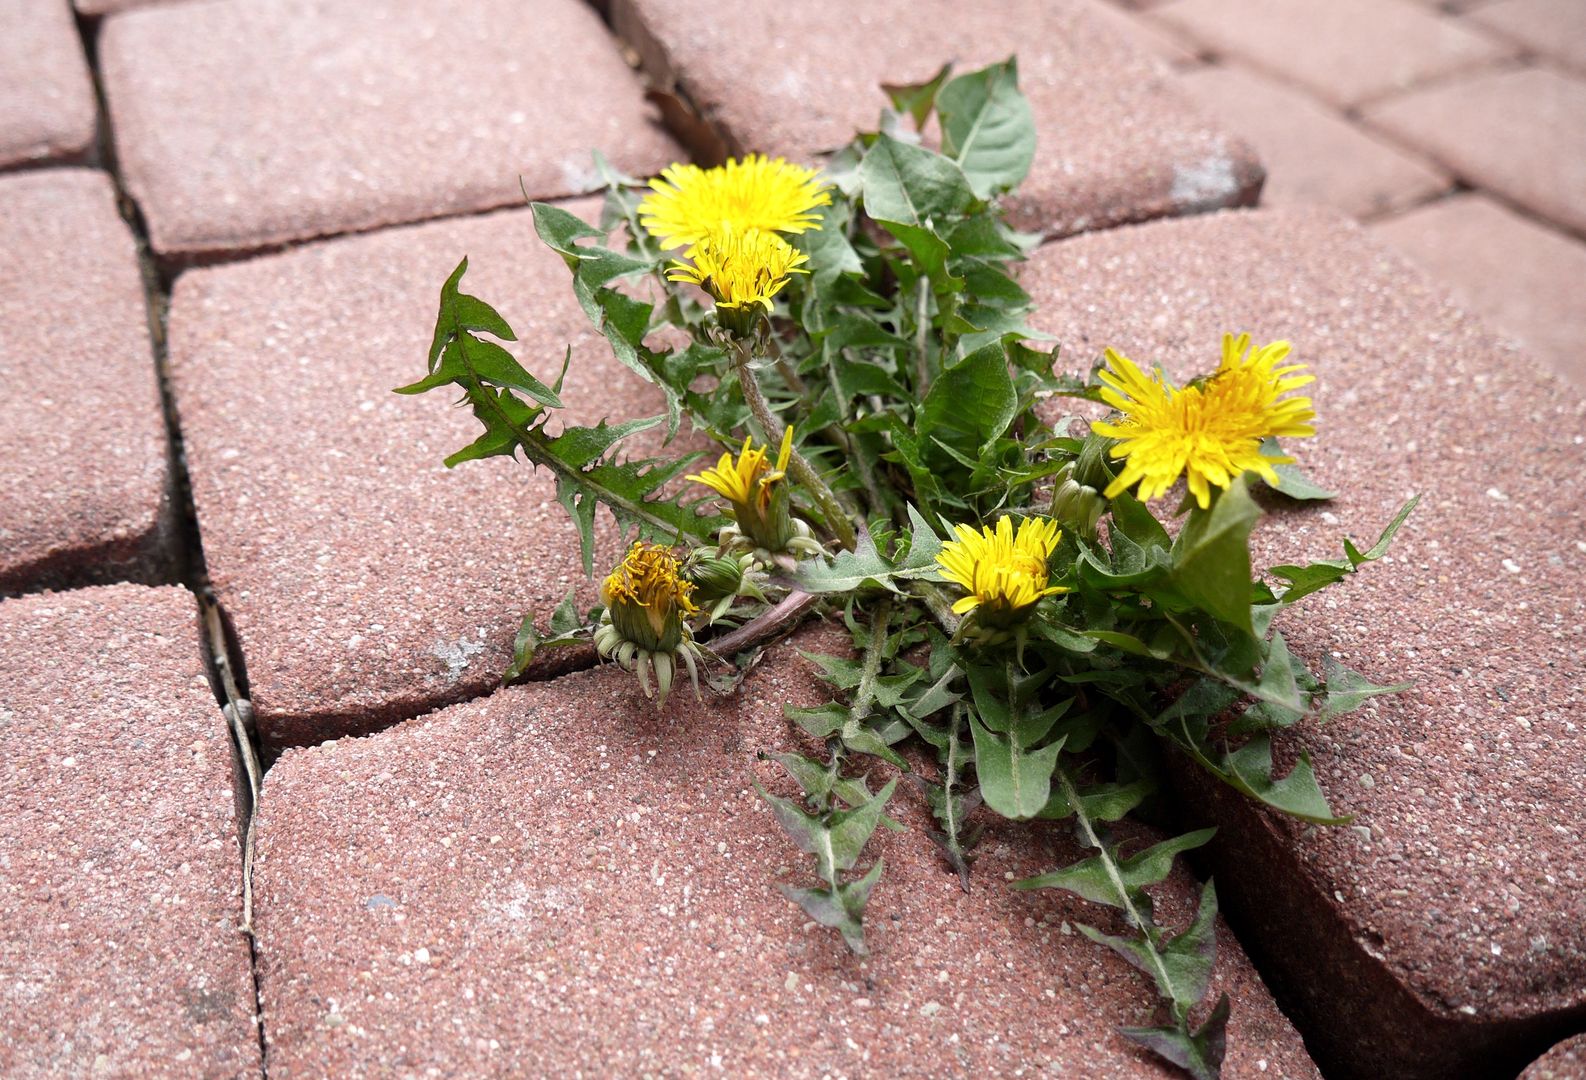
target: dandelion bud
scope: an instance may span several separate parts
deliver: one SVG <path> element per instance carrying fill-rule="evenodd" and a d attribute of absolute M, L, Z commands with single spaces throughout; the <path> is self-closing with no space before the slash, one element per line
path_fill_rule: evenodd
<path fill-rule="evenodd" d="M 602 656 L 614 657 L 622 667 L 636 672 L 646 696 L 650 695 L 649 675 L 654 671 L 662 704 L 670 690 L 679 657 L 686 665 L 698 695 L 696 660 L 699 653 L 685 620 L 699 611 L 692 598 L 696 587 L 680 575 L 680 564 L 668 548 L 643 542 L 634 544 L 625 558 L 602 583 L 600 594 L 606 609 L 593 641 Z"/>

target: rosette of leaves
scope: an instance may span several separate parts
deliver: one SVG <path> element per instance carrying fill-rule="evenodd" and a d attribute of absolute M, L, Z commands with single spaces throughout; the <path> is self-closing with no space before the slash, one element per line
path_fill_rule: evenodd
<path fill-rule="evenodd" d="M 662 424 L 670 437 L 687 424 L 732 451 L 747 434 L 772 445 L 764 411 L 798 432 L 799 448 L 840 504 L 796 494 L 796 510 L 827 538 L 831 556 L 801 561 L 774 595 L 742 602 L 747 625 L 718 640 L 728 661 L 745 630 L 824 608 L 850 628 L 852 655 L 811 657 L 834 692 L 828 705 L 789 713 L 827 755 L 773 754 L 803 789 L 802 800 L 763 793 L 780 824 L 814 861 L 816 884 L 783 890 L 814 919 L 863 951 L 863 917 L 883 864 L 861 869 L 864 847 L 897 789 L 919 793 L 934 816 L 933 841 L 967 890 L 981 821 L 989 814 L 1019 821 L 1069 821 L 1089 854 L 1016 887 L 1061 889 L 1122 912 L 1124 934 L 1082 931 L 1144 971 L 1162 999 L 1161 1023 L 1123 1033 L 1200 1078 L 1219 1074 L 1229 1001 L 1207 1002 L 1218 903 L 1209 881 L 1190 925 L 1175 930 L 1156 922 L 1149 896 L 1181 855 L 1211 840 L 1209 829 L 1139 847 L 1118 839 L 1115 822 L 1161 819 L 1158 777 L 1173 754 L 1271 809 L 1320 825 L 1348 820 L 1329 805 L 1305 756 L 1285 771 L 1275 766 L 1273 736 L 1303 720 L 1328 721 L 1387 691 L 1328 658 L 1312 672 L 1276 629 L 1282 612 L 1383 556 L 1414 501 L 1364 550 L 1346 540 L 1341 558 L 1255 570 L 1248 541 L 1261 510 L 1242 476 L 1202 506 L 1187 504 L 1176 532 L 1125 490 L 1110 495 L 1115 444 L 1052 409 L 1060 397 L 1101 401 L 1096 373 L 1060 373 L 1055 345 L 1028 327 L 1032 303 L 1012 271 L 1038 240 L 1006 225 L 996 202 L 1023 179 L 1035 155 L 1035 126 L 1012 60 L 961 75 L 945 68 L 925 84 L 890 87 L 882 120 L 825 163 L 832 196 L 818 227 L 789 238 L 808 258 L 749 338 L 726 326 L 694 287 L 666 280 L 666 258 L 640 222 L 641 183 L 612 173 L 598 226 L 544 203 L 533 205 L 538 236 L 566 262 L 575 299 L 625 367 L 658 388 L 663 414 L 546 434 L 562 385 L 533 377 L 505 348 L 512 331 L 492 308 L 459 288 L 466 260 L 444 286 L 427 376 L 404 392 L 459 387 L 485 432 L 447 462 L 514 454 L 550 471 L 590 553 L 596 505 L 643 539 L 707 549 L 721 523 L 672 483 L 693 460 L 622 460 L 620 439 Z M 1055 518 L 1063 530 L 1046 568 L 1051 582 L 1009 643 L 991 647 L 966 636 L 936 562 L 955 526 L 988 527 L 1004 516 Z M 588 623 L 566 602 L 552 618 L 549 643 L 576 640 Z M 1284 464 L 1280 498 L 1328 498 Z M 890 777 L 878 791 L 844 770 L 863 760 Z M 918 133 L 935 120 L 940 148 L 925 146 Z M 519 644 L 544 640 L 528 618 Z"/>

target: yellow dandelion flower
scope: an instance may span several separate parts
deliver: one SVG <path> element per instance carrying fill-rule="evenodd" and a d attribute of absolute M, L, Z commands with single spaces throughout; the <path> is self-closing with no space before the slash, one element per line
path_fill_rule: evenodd
<path fill-rule="evenodd" d="M 1041 598 L 1068 590 L 1049 585 L 1048 562 L 1062 535 L 1057 522 L 1050 519 L 1027 518 L 1015 530 L 1011 518 L 1005 515 L 993 527 L 953 526 L 957 539 L 946 541 L 937 559 L 943 579 L 960 585 L 968 594 L 955 603 L 952 610 L 960 614 L 977 611 L 977 618 L 995 625 L 1006 625 L 1024 616 Z"/>
<path fill-rule="evenodd" d="M 736 459 L 729 453 L 723 453 L 716 466 L 698 474 L 691 474 L 685 478 L 700 483 L 714 490 L 736 508 L 742 506 L 764 506 L 769 503 L 774 485 L 785 477 L 793 443 L 793 430 L 791 426 L 785 429 L 775 468 L 767 465 L 769 446 L 753 447 L 751 436 L 747 436 Z"/>
<path fill-rule="evenodd" d="M 697 661 L 703 657 L 685 621 L 699 610 L 693 601 L 694 585 L 684 576 L 678 559 L 664 546 L 637 542 L 601 585 L 600 595 L 606 609 L 594 634 L 594 644 L 602 657 L 612 657 L 625 669 L 636 672 L 643 692 L 650 697 L 650 674 L 654 673 L 659 691 L 659 703 L 664 705 L 680 660 L 687 669 L 698 697 Z"/>
<path fill-rule="evenodd" d="M 712 489 L 726 501 L 734 524 L 724 531 L 722 541 L 725 548 L 746 548 L 763 554 L 765 562 L 782 553 L 811 554 L 820 552 L 819 543 L 812 538 L 808 525 L 791 516 L 789 489 L 783 483 L 793 447 L 793 427 L 785 428 L 775 465 L 769 463 L 769 446 L 753 446 L 752 437 L 747 436 L 736 458 L 730 453 L 723 453 L 715 467 L 685 477 Z"/>
<path fill-rule="evenodd" d="M 652 192 L 639 203 L 640 223 L 667 249 L 693 245 L 720 231 L 740 233 L 753 229 L 765 232 L 802 233 L 818 223 L 817 207 L 831 204 L 831 195 L 819 181 L 817 172 L 779 159 L 752 154 L 741 160 L 729 160 L 722 166 L 706 169 L 690 164 L 673 164 L 649 184 Z"/>
<path fill-rule="evenodd" d="M 675 261 L 668 273 L 669 280 L 696 284 L 711 294 L 718 307 L 731 310 L 746 309 L 757 305 L 769 312 L 773 298 L 788 282 L 793 273 L 809 273 L 803 266 L 808 258 L 774 233 L 752 229 L 742 232 L 724 231 L 711 234 L 693 245 L 685 254 L 693 263 Z"/>
<path fill-rule="evenodd" d="M 1126 463 L 1122 471 L 1104 492 L 1109 499 L 1139 482 L 1138 498 L 1148 500 L 1164 494 L 1182 474 L 1199 507 L 1208 508 L 1211 487 L 1225 488 L 1245 471 L 1254 471 L 1275 488 L 1281 482 L 1273 467 L 1293 459 L 1262 455 L 1261 441 L 1268 437 L 1314 436 L 1312 401 L 1307 397 L 1281 396 L 1315 381 L 1302 364 L 1279 366 L 1292 349 L 1288 341 L 1278 341 L 1251 350 L 1249 334 L 1224 336 L 1222 360 L 1217 371 L 1203 382 L 1176 389 L 1157 370 L 1147 375 L 1132 361 L 1111 349 L 1106 350 L 1107 368 L 1100 373 L 1103 399 L 1124 415 L 1119 421 L 1092 424 L 1097 433 L 1121 440 L 1111 454 Z"/>

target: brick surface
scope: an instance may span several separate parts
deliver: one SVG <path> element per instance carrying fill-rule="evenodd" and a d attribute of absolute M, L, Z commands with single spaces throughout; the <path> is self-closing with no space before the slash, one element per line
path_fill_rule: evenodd
<path fill-rule="evenodd" d="M 1586 144 L 1586 83 L 1538 67 L 1483 75 L 1404 96 L 1366 111 L 1366 119 L 1409 145 L 1419 148 L 1477 187 L 1488 189 L 1531 210 L 1536 214 L 1586 235 L 1586 155 L 1579 149 Z"/>
<path fill-rule="evenodd" d="M 0 0 L 0 104 L 0 167 L 45 160 L 77 161 L 89 155 L 96 137 L 96 110 L 94 95 L 80 40 L 66 0 Z"/>
<path fill-rule="evenodd" d="M 248 3 L 187 3 L 130 12 L 105 21 L 99 49 L 118 153 L 129 189 L 143 209 L 154 248 L 173 258 L 250 249 L 298 239 L 520 203 L 523 193 L 542 199 L 589 191 L 599 186 L 590 151 L 600 149 L 619 167 L 638 174 L 659 169 L 680 153 L 652 120 L 639 84 L 597 15 L 580 0 L 541 0 L 530 17 L 516 0 L 471 0 L 442 7 L 416 0 L 377 4 L 315 0 L 256 0 Z"/>
<path fill-rule="evenodd" d="M 576 531 L 555 499 L 549 476 L 502 457 L 446 470 L 441 460 L 479 435 L 478 422 L 442 391 L 409 398 L 390 391 L 423 375 L 439 286 L 464 253 L 471 258 L 466 288 L 496 305 L 520 337 L 514 352 L 530 370 L 552 381 L 569 342 L 574 354 L 563 397 L 578 422 L 655 415 L 660 397 L 620 366 L 575 303 L 564 263 L 538 241 L 527 210 L 338 240 L 232 266 L 189 271 L 177 280 L 170 316 L 170 365 L 206 558 L 214 587 L 239 636 L 261 733 L 269 744 L 311 742 L 406 717 L 490 690 L 506 666 L 518 619 L 530 608 L 547 615 L 575 581 L 595 601 L 582 573 Z M 593 201 L 575 205 L 588 216 L 598 211 Z"/>
<path fill-rule="evenodd" d="M 92 17 L 106 15 L 139 7 L 146 7 L 162 3 L 178 2 L 178 0 L 73 0 L 73 5 L 79 14 Z"/>
<path fill-rule="evenodd" d="M 1586 357 L 1581 348 L 1586 335 L 1586 244 L 1544 227 L 1480 195 L 1469 194 L 1441 201 L 1375 225 L 1374 233 L 1419 264 L 1469 308 L 1487 318 L 1493 326 L 1531 346 L 1536 353 L 1581 385 L 1586 385 Z"/>
<path fill-rule="evenodd" d="M 1308 96 L 1244 68 L 1209 66 L 1189 70 L 1179 83 L 1191 98 L 1254 145 L 1269 174 L 1261 195 L 1263 205 L 1319 204 L 1331 206 L 1353 217 L 1367 217 L 1418 203 L 1450 185 L 1450 179 L 1433 167 L 1349 123 Z"/>
<path fill-rule="evenodd" d="M 115 1076 L 258 1077 L 260 1059 L 249 944 L 241 929 L 241 876 L 228 732 L 205 675 L 195 599 L 182 589 L 123 585 L 0 601 L 0 1017 L 0 1073 L 10 1078 Z"/>
<path fill-rule="evenodd" d="M 815 0 L 797 7 L 621 0 L 613 5 L 614 26 L 636 48 L 653 78 L 664 85 L 678 84 L 733 151 L 759 151 L 807 160 L 846 144 L 857 129 L 872 128 L 885 101 L 879 84 L 927 80 L 949 59 L 965 70 L 1018 53 L 1021 86 L 1031 102 L 1038 128 L 1038 146 L 1031 174 L 1008 204 L 1011 218 L 1021 228 L 1058 234 L 1254 201 L 1262 172 L 1247 146 L 1207 120 L 1174 90 L 1164 69 L 1079 5 L 1065 0 L 1020 0 L 973 9 L 947 0 L 887 0 L 858 7 L 843 0 Z"/>
<path fill-rule="evenodd" d="M 1586 8 L 1577 0 L 1498 0 L 1472 11 L 1468 18 L 1477 25 L 1497 33 L 1579 74 L 1586 74 Z"/>
<path fill-rule="evenodd" d="M 1530 1066 L 1520 1075 L 1519 1080 L 1586 1080 L 1586 1035 L 1578 1035 L 1555 1046 Z"/>
<path fill-rule="evenodd" d="M 1184 66 L 1197 63 L 1199 58 L 1195 47 L 1159 22 L 1140 17 L 1137 13 L 1118 7 L 1109 0 L 1080 0 L 1080 5 L 1090 14 L 1116 31 L 1118 35 L 1143 52 L 1153 55 L 1171 66 Z"/>
<path fill-rule="evenodd" d="M 850 956 L 836 934 L 816 928 L 775 887 L 807 878 L 807 864 L 751 788 L 754 777 L 792 794 L 755 753 L 795 744 L 782 706 L 828 700 L 795 647 L 831 647 L 831 635 L 778 646 L 735 696 L 700 706 L 680 692 L 662 716 L 640 696 L 632 677 L 611 667 L 505 691 L 371 737 L 288 752 L 266 777 L 255 884 L 271 1076 L 420 1075 L 433 1068 L 464 1075 L 532 1075 L 947 1076 L 1079 1075 L 1127 1078 L 1170 1076 L 1112 1030 L 1152 1016 L 1149 982 L 1113 954 L 1062 928 L 1075 921 L 1112 926 L 1111 912 L 1053 893 L 1012 893 L 1003 876 L 1039 872 L 1078 855 L 1068 829 L 992 828 L 967 896 L 927 839 L 920 801 L 901 790 L 889 808 L 910 830 L 871 841 L 887 868 L 870 901 L 867 961 Z M 1216 987 L 1234 998 L 1226 1077 L 1315 1077 L 1314 1066 L 1227 932 L 1220 934 Z M 1158 896 L 1162 918 L 1183 919 L 1194 886 L 1179 875 Z"/>
<path fill-rule="evenodd" d="M 174 533 L 169 455 L 155 367 L 149 344 L 143 288 L 133 238 L 116 212 L 113 188 L 104 174 L 82 170 L 46 170 L 0 178 L 0 378 L 8 388 L 0 397 L 0 595 L 47 586 L 122 579 L 158 581 L 170 573 Z"/>
<path fill-rule="evenodd" d="M 1072 364 L 1082 364 L 1106 345 L 1183 375 L 1215 365 L 1218 336 L 1227 329 L 1295 341 L 1296 358 L 1313 365 L 1320 437 L 1294 446 L 1303 468 L 1341 496 L 1330 504 L 1283 508 L 1265 520 L 1256 540 L 1258 566 L 1338 554 L 1341 533 L 1371 539 L 1411 492 L 1423 498 L 1389 556 L 1282 626 L 1294 651 L 1315 661 L 1325 649 L 1377 681 L 1412 680 L 1416 687 L 1317 729 L 1305 726 L 1285 745 L 1307 749 L 1336 810 L 1354 815 L 1353 827 L 1314 829 L 1257 812 L 1240 796 L 1186 775 L 1191 794 L 1222 826 L 1212 860 L 1229 905 L 1268 959 L 1267 973 L 1294 1006 L 1320 1064 L 1338 1076 L 1446 1077 L 1515 1071 L 1586 1013 L 1586 895 L 1579 886 L 1586 821 L 1586 691 L 1578 675 L 1586 631 L 1586 497 L 1571 479 L 1586 471 L 1586 401 L 1537 364 L 1505 347 L 1396 256 L 1331 214 L 1259 211 L 1121 230 L 1045 247 L 1024 280 Z"/>
<path fill-rule="evenodd" d="M 1402 0 L 1254 0 L 1177 0 L 1151 13 L 1217 52 L 1283 79 L 1298 83 L 1333 105 L 1348 107 L 1493 61 L 1511 53 L 1512 48 L 1446 17 Z"/>

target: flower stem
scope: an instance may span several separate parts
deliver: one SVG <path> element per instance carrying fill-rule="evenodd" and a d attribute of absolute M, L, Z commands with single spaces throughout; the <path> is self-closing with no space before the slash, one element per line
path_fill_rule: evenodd
<path fill-rule="evenodd" d="M 817 601 L 818 596 L 800 591 L 792 591 L 776 605 L 737 629 L 704 643 L 717 656 L 725 659 L 763 643 L 794 627 Z"/>
<path fill-rule="evenodd" d="M 857 538 L 852 522 L 836 496 L 795 447 L 790 455 L 789 468 L 795 482 L 805 488 L 814 498 L 841 546 L 850 551 L 856 548 Z M 739 342 L 735 351 L 735 363 L 745 398 L 751 412 L 764 432 L 770 446 L 779 444 L 784 427 L 772 413 L 750 366 L 750 352 L 747 343 Z"/>

